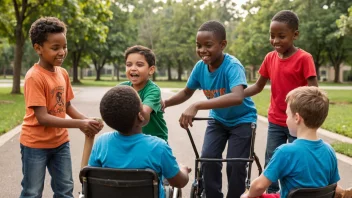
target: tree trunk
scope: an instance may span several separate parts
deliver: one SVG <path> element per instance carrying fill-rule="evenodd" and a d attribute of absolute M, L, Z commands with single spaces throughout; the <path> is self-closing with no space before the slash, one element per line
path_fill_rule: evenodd
<path fill-rule="evenodd" d="M 81 83 L 78 78 L 78 67 L 80 56 L 80 51 L 75 51 L 72 56 L 73 60 L 72 63 L 73 61 L 73 79 L 72 83 L 79 84 Z"/>
<path fill-rule="evenodd" d="M 80 70 L 80 78 L 81 80 L 85 77 L 83 77 L 83 70 L 85 69 L 81 67 Z"/>
<path fill-rule="evenodd" d="M 336 83 L 340 83 L 340 78 L 339 80 L 340 74 L 340 63 L 336 63 L 338 64 L 334 65 L 335 72 L 334 79 L 335 84 Z"/>
<path fill-rule="evenodd" d="M 152 76 L 153 81 L 156 81 L 156 73 L 154 72 Z"/>
<path fill-rule="evenodd" d="M 3 67 L 3 76 L 5 80 L 6 78 L 6 65 L 8 64 L 4 64 Z"/>
<path fill-rule="evenodd" d="M 98 68 L 96 71 L 96 79 L 94 80 L 99 81 L 102 79 L 100 77 L 101 73 L 101 69 L 103 68 Z"/>
<path fill-rule="evenodd" d="M 24 38 L 24 36 L 22 30 L 22 22 L 18 22 L 16 26 L 15 34 L 16 40 L 14 63 L 13 78 L 12 94 L 21 94 L 20 86 L 21 66 L 23 54 Z"/>
<path fill-rule="evenodd" d="M 168 64 L 167 73 L 168 71 L 168 80 L 171 81 L 172 79 L 171 70 L 171 66 L 172 65 Z"/>
<path fill-rule="evenodd" d="M 115 70 L 116 68 L 116 73 L 117 81 L 120 81 L 119 75 L 120 77 L 120 72 L 118 63 L 113 63 Z"/>
<path fill-rule="evenodd" d="M 182 81 L 182 77 L 183 69 L 180 61 L 178 61 L 178 76 L 177 80 L 180 81 Z"/>

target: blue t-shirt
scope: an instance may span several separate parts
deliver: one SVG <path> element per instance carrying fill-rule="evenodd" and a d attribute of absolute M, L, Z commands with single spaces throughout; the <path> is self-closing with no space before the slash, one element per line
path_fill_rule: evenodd
<path fill-rule="evenodd" d="M 335 152 L 331 146 L 320 139 L 315 141 L 300 139 L 294 140 L 294 142 L 279 146 L 275 151 L 273 156 L 263 173 L 270 181 L 274 182 L 280 179 L 281 189 L 281 193 L 280 197 L 285 198 L 288 194 L 290 190 L 297 188 L 312 188 L 323 187 L 335 183 L 340 180 Z"/>
<path fill-rule="evenodd" d="M 187 85 L 188 89 L 202 89 L 207 99 L 211 99 L 230 93 L 233 87 L 241 85 L 245 88 L 247 87 L 246 77 L 245 74 L 245 70 L 238 59 L 228 54 L 224 54 L 224 59 L 220 67 L 213 72 L 209 72 L 208 66 L 201 60 L 197 62 L 188 80 Z M 242 104 L 225 108 L 217 109 L 210 109 L 210 116 L 219 121 L 225 125 L 231 127 L 243 123 L 247 123 L 256 122 L 257 117 L 256 113 L 257 113 L 255 106 L 251 98 L 249 97 L 243 99 Z"/>
<path fill-rule="evenodd" d="M 93 146 L 88 164 L 89 166 L 100 167 L 125 169 L 144 169 L 148 168 L 154 170 L 159 175 L 160 183 L 160 191 L 159 193 L 160 197 L 165 197 L 164 191 L 162 185 L 162 181 L 161 176 L 162 176 L 168 179 L 174 177 L 180 170 L 175 158 L 172 153 L 172 151 L 168 144 L 163 140 L 157 137 L 143 134 L 137 134 L 129 136 L 125 136 L 117 132 L 108 132 L 110 133 L 105 133 L 98 137 Z"/>

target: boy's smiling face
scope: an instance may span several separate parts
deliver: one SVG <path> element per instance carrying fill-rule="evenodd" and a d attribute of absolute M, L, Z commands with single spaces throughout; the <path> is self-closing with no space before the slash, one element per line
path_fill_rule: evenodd
<path fill-rule="evenodd" d="M 297 38 L 299 34 L 298 30 L 294 30 L 288 26 L 288 24 L 281 22 L 276 21 L 272 21 L 270 25 L 270 42 L 271 44 L 278 53 L 284 58 L 289 56 L 293 53 L 295 48 L 293 42 Z"/>
<path fill-rule="evenodd" d="M 47 39 L 42 45 L 36 44 L 34 44 L 34 48 L 39 55 L 40 57 L 39 65 L 49 70 L 52 70 L 54 66 L 61 66 L 68 53 L 67 46 L 66 35 L 63 33 L 48 33 L 47 38 Z"/>
<path fill-rule="evenodd" d="M 216 68 L 220 66 L 222 61 L 223 50 L 226 46 L 227 42 L 226 40 L 221 40 L 216 37 L 213 32 L 207 31 L 199 31 L 197 32 L 196 41 L 196 51 L 198 55 L 202 60 L 204 63 L 212 67 Z"/>
<path fill-rule="evenodd" d="M 144 55 L 137 53 L 132 53 L 128 55 L 126 62 L 126 75 L 131 83 L 132 83 L 134 88 L 137 90 L 139 90 L 143 88 L 149 78 L 149 76 L 153 74 L 155 70 L 155 66 L 149 66 L 148 62 L 146 60 Z"/>

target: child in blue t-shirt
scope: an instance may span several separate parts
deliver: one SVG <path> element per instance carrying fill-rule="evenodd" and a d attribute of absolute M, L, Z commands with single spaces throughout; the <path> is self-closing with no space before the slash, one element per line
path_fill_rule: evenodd
<path fill-rule="evenodd" d="M 154 170 L 158 175 L 166 178 L 171 186 L 182 188 L 187 184 L 189 179 L 188 174 L 191 170 L 186 166 L 180 166 L 178 165 L 170 147 L 165 141 L 157 137 L 143 134 L 142 127 L 147 124 L 143 110 L 143 105 L 137 93 L 132 87 L 124 85 L 119 85 L 109 90 L 103 97 L 100 104 L 100 111 L 102 118 L 108 126 L 109 126 L 117 131 L 104 134 L 98 137 L 92 149 L 88 164 L 89 166 L 124 169 L 144 169 L 148 168 Z M 160 181 L 160 197 L 165 197 L 162 185 Z"/>
<path fill-rule="evenodd" d="M 329 100 L 325 93 L 316 87 L 300 87 L 289 92 L 286 98 L 287 106 L 286 112 L 287 116 L 286 123 L 289 129 L 291 135 L 298 138 L 293 143 L 289 143 L 278 147 L 275 151 L 273 156 L 262 174 L 252 182 L 248 194 L 244 194 L 241 198 L 253 197 L 257 197 L 261 196 L 271 183 L 279 180 L 281 186 L 280 197 L 286 198 L 290 190 L 297 188 L 314 188 L 323 187 L 331 184 L 336 183 L 340 180 L 335 152 L 333 148 L 322 140 L 317 137 L 317 130 L 323 123 L 328 114 L 329 106 Z M 336 192 L 341 193 L 341 188 L 337 187 Z M 269 195 L 264 196 L 269 198 Z"/>
<path fill-rule="evenodd" d="M 196 38 L 196 51 L 201 60 L 196 63 L 184 89 L 172 97 L 163 102 L 163 108 L 180 104 L 186 101 L 192 96 L 196 89 L 202 89 L 208 100 L 196 102 L 187 108 L 181 116 L 179 120 L 181 127 L 186 128 L 192 125 L 192 120 L 199 110 L 210 110 L 210 114 L 215 120 L 209 121 L 205 134 L 201 157 L 204 158 L 221 158 L 226 144 L 228 140 L 228 147 L 227 158 L 248 158 L 251 144 L 251 123 L 256 122 L 256 110 L 253 101 L 249 98 L 244 98 L 244 90 L 247 86 L 245 71 L 243 67 L 238 59 L 228 54 L 224 54 L 223 51 L 227 45 L 225 28 L 222 24 L 216 21 L 209 21 L 201 25 L 198 30 Z M 223 197 L 222 190 L 222 174 L 221 176 L 222 163 L 211 163 L 202 163 L 202 169 L 204 177 L 205 189 L 206 197 Z M 245 190 L 246 168 L 244 163 L 227 163 L 228 189 L 227 197 L 240 197 Z"/>

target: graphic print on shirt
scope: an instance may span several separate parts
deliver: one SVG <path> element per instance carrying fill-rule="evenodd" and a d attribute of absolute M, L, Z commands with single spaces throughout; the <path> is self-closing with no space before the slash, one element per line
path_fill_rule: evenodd
<path fill-rule="evenodd" d="M 63 97 L 64 95 L 65 89 L 63 86 L 59 86 L 50 91 L 50 93 L 53 99 L 54 96 L 56 102 L 54 106 L 50 109 L 49 110 L 49 114 L 53 115 L 62 114 L 60 113 L 65 113 L 65 98 Z"/>
<path fill-rule="evenodd" d="M 210 99 L 224 95 L 225 95 L 226 88 L 225 90 L 225 88 L 221 88 L 217 90 L 203 90 L 204 95 L 208 98 L 206 99 Z"/>

